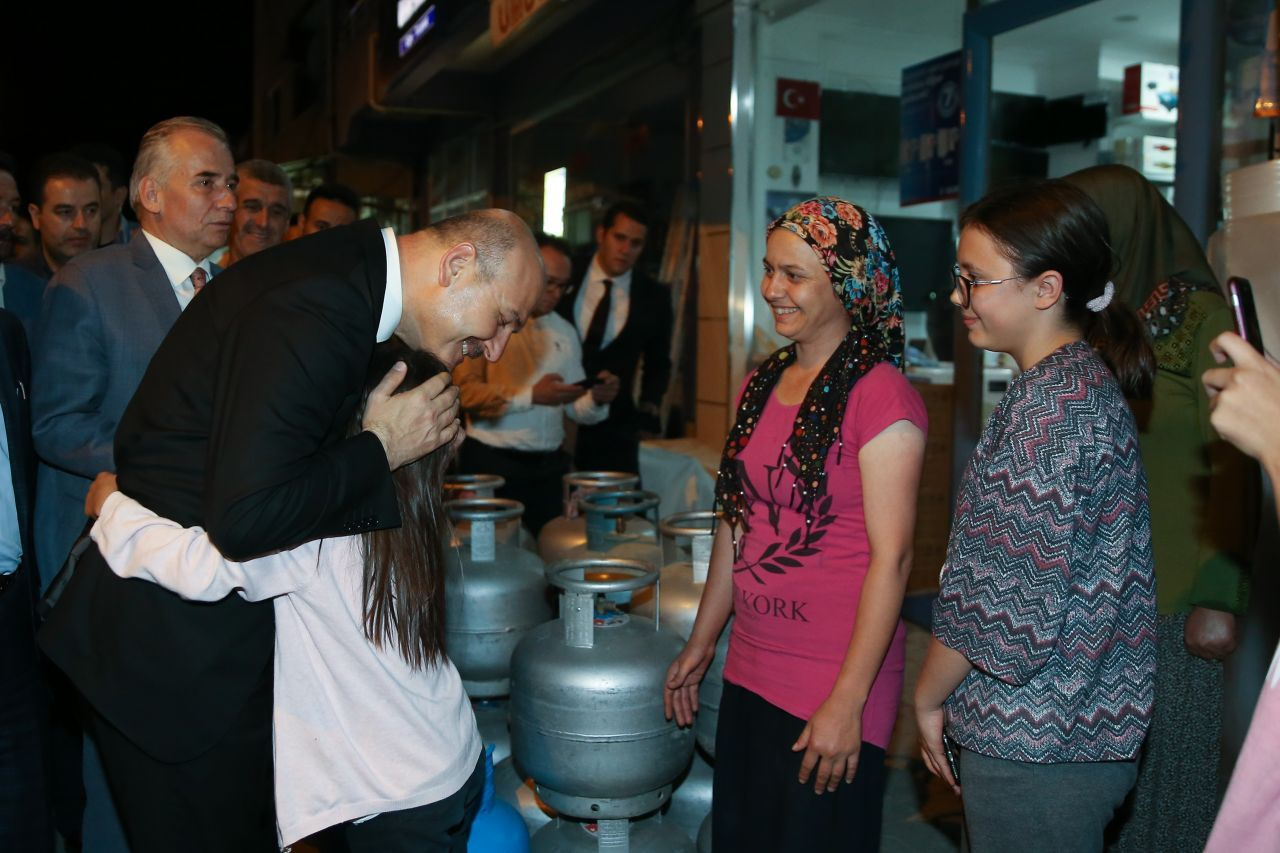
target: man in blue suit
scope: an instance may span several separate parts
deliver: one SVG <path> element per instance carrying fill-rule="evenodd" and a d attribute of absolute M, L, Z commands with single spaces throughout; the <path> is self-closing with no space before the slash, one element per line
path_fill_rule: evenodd
<path fill-rule="evenodd" d="M 122 414 L 166 333 L 216 269 L 208 260 L 209 254 L 226 243 L 236 204 L 234 163 L 225 132 L 204 119 L 180 118 L 160 122 L 143 136 L 130 184 L 131 199 L 141 225 L 128 244 L 107 246 L 71 259 L 53 277 L 44 296 L 34 350 L 33 436 L 40 460 L 36 512 L 36 559 L 44 586 L 52 580 L 85 527 L 84 499 L 93 477 L 101 470 L 114 470 L 113 441 Z M 97 757 L 90 747 L 85 760 L 86 801 L 83 828 L 85 849 L 124 850 L 122 834 Z M 80 762 L 75 756 L 59 758 L 62 740 L 55 740 L 55 772 L 61 778 Z M 58 824 L 61 831 L 74 836 L 78 821 L 59 800 Z"/>
<path fill-rule="evenodd" d="M 44 297 L 34 354 L 34 373 L 39 392 L 33 398 L 33 429 L 36 451 L 42 461 L 37 508 L 37 562 L 45 585 L 56 574 L 85 525 L 84 498 L 94 476 L 101 470 L 115 470 L 112 445 L 120 416 L 137 387 L 150 360 L 182 310 L 216 270 L 206 258 L 226 242 L 236 205 L 234 164 L 225 132 L 203 119 L 178 118 L 159 123 L 144 135 L 131 181 L 131 199 L 142 227 L 129 244 L 106 247 L 71 260 L 52 279 Z"/>

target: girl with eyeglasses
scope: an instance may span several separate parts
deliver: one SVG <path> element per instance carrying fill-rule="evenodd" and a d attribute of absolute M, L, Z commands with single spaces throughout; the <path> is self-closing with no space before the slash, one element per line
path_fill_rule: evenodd
<path fill-rule="evenodd" d="M 1115 299 L 1107 220 L 1086 194 L 1060 180 L 1021 184 L 991 193 L 964 211 L 952 299 L 975 346 L 1012 355 L 1021 372 L 990 417 L 960 484 L 933 622 L 933 635 L 914 698 L 927 767 L 962 794 L 969 847 L 975 851 L 1101 851 L 1105 827 L 1137 779 L 1137 758 L 1151 718 L 1155 656 L 1155 593 L 1147 485 L 1127 396 L 1149 394 L 1154 363 L 1132 313 Z"/>

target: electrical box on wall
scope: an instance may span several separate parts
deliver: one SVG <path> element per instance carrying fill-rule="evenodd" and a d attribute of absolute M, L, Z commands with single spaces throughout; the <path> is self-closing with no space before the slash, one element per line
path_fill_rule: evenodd
<path fill-rule="evenodd" d="M 1125 71 L 1123 94 L 1123 114 L 1137 114 L 1148 120 L 1172 123 L 1176 122 L 1179 85 L 1179 66 L 1158 63 L 1144 62 L 1127 67 Z"/>

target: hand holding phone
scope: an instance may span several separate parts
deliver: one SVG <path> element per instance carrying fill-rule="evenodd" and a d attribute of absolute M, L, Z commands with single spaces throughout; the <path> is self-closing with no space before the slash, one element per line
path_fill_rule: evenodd
<path fill-rule="evenodd" d="M 572 384 L 584 389 L 589 389 L 600 383 L 602 380 L 597 377 L 587 377 Z"/>
<path fill-rule="evenodd" d="M 1228 279 L 1227 284 L 1228 300 L 1231 306 L 1236 333 L 1244 340 L 1250 344 L 1260 353 L 1265 353 L 1250 283 L 1247 279 L 1233 276 Z"/>
<path fill-rule="evenodd" d="M 946 760 L 952 775 L 957 785 L 960 785 L 960 776 L 958 768 L 958 763 L 956 759 L 954 743 L 944 729 L 942 733 L 942 741 Z"/>

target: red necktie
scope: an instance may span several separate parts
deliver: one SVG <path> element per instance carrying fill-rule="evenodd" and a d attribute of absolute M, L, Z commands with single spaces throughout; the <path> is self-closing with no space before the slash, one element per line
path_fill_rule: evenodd
<path fill-rule="evenodd" d="M 194 289 L 194 293 L 198 293 L 207 281 L 207 273 L 202 267 L 196 267 L 193 271 L 190 276 Z"/>

